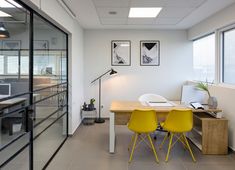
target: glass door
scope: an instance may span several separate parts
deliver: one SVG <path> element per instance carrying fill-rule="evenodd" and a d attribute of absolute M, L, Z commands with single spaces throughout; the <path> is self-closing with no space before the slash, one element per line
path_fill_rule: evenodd
<path fill-rule="evenodd" d="M 0 11 L 6 13 L 6 17 L 0 17 L 0 26 L 2 30 L 6 30 L 5 35 L 0 35 L 0 129 L 0 169 L 14 169 L 21 170 L 45 169 L 67 138 L 68 134 L 68 70 L 67 65 L 68 61 L 67 48 L 67 34 L 46 20 L 24 4 L 18 3 L 14 1 L 2 0 L 1 3 Z M 3 1 L 5 5 L 1 5 Z"/>

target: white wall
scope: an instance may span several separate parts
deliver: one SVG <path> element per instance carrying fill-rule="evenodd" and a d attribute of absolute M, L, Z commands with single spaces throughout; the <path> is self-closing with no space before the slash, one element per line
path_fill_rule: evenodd
<path fill-rule="evenodd" d="M 235 87 L 228 86 L 217 84 L 215 85 L 209 87 L 209 88 L 211 92 L 211 95 L 217 97 L 218 103 L 218 107 L 222 109 L 225 116 L 229 121 L 229 145 L 234 151 L 235 149 L 235 113 L 234 115 L 235 107 L 234 103 L 235 95 Z M 209 18 L 194 26 L 190 29 L 188 31 L 188 39 L 192 39 L 216 30 L 221 28 L 235 23 L 235 17 L 234 13 L 235 9 L 235 4 L 234 4 L 226 8 Z"/>
<path fill-rule="evenodd" d="M 198 24 L 194 26 L 188 30 L 188 38 L 191 40 L 199 37 L 212 32 L 215 31 L 215 30 L 235 23 L 235 13 L 234 15 L 235 7 L 235 3 L 220 11 L 208 18 L 204 20 Z"/>
<path fill-rule="evenodd" d="M 84 101 L 83 88 L 83 34 L 83 30 L 79 23 L 70 16 L 65 11 L 56 0 L 24 0 L 26 3 L 39 12 L 40 12 L 44 17 L 46 13 L 46 17 L 57 25 L 65 30 L 69 35 L 69 91 L 70 95 L 69 102 L 69 134 L 73 134 L 81 122 L 80 113 L 80 107 Z M 42 10 L 45 13 L 41 13 Z M 32 5 L 30 1 L 33 3 Z"/>
<path fill-rule="evenodd" d="M 111 68 L 111 40 L 131 40 L 131 66 L 117 66 L 112 68 L 118 71 L 118 75 L 110 78 L 108 75 L 102 79 L 102 103 L 104 107 L 102 114 L 107 117 L 109 112 L 109 107 L 112 100 L 137 100 L 138 96 L 144 93 L 156 93 L 162 95 L 171 100 L 180 100 L 181 85 L 192 76 L 192 43 L 187 40 L 187 35 L 186 31 L 177 31 L 131 30 L 85 30 L 85 41 L 84 46 L 85 58 L 84 62 L 85 68 L 85 81 L 84 79 L 85 98 L 88 103 L 89 99 L 94 97 L 98 101 L 98 82 L 94 84 L 90 84 L 91 81 L 104 72 Z M 160 40 L 160 66 L 140 66 L 140 40 Z"/>

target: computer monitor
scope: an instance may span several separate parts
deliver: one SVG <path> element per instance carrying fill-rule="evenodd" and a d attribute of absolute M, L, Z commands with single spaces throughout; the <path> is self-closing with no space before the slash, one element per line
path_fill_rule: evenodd
<path fill-rule="evenodd" d="M 46 67 L 46 74 L 52 74 L 52 67 Z"/>
<path fill-rule="evenodd" d="M 0 98 L 8 97 L 11 96 L 11 84 L 3 83 L 5 84 L 0 84 Z"/>
<path fill-rule="evenodd" d="M 203 91 L 198 90 L 195 86 L 196 85 L 184 85 L 182 86 L 181 99 L 181 103 L 184 104 L 190 104 L 192 102 L 197 102 L 201 104 L 207 104 L 207 100 L 208 98 L 207 93 L 206 93 Z"/>

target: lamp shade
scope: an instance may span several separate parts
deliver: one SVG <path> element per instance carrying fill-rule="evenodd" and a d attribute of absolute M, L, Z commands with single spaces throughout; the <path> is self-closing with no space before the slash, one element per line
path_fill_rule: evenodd
<path fill-rule="evenodd" d="M 111 70 L 110 75 L 116 75 L 117 73 L 118 72 L 112 69 Z"/>
<path fill-rule="evenodd" d="M 0 23 L 0 38 L 9 38 L 10 36 L 9 32 L 8 31 L 5 27 L 1 21 Z"/>

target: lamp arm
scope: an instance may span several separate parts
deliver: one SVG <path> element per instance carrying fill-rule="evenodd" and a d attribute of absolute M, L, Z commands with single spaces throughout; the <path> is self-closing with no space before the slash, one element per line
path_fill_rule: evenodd
<path fill-rule="evenodd" d="M 113 69 L 111 69 L 107 71 L 92 81 L 91 83 L 93 83 L 101 78 L 112 70 Z"/>

